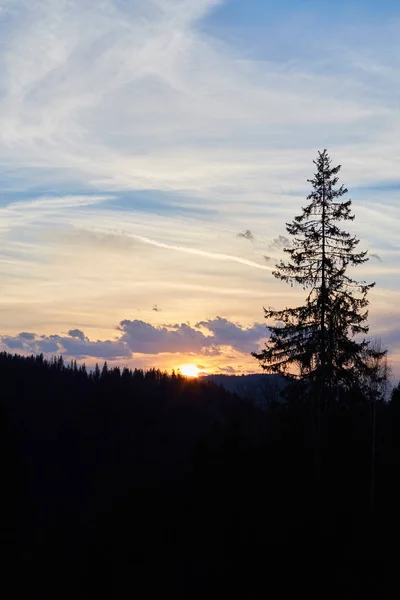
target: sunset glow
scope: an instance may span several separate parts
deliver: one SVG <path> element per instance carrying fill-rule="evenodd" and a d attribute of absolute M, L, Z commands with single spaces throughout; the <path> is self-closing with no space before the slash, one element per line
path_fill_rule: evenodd
<path fill-rule="evenodd" d="M 184 364 L 186 365 L 181 365 L 179 368 L 180 373 L 185 376 L 188 377 L 198 377 L 200 370 L 195 364 Z"/>

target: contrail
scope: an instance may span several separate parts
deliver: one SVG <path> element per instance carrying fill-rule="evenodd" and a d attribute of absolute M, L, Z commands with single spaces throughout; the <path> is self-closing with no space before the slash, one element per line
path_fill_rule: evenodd
<path fill-rule="evenodd" d="M 221 253 L 215 253 L 193 248 L 168 244 L 135 234 L 129 234 L 129 237 L 132 237 L 147 244 L 161 248 L 173 250 L 189 254 L 206 257 L 217 260 L 229 261 L 234 262 L 262 270 L 272 271 L 273 269 L 265 265 L 262 265 L 253 261 L 239 257 Z"/>

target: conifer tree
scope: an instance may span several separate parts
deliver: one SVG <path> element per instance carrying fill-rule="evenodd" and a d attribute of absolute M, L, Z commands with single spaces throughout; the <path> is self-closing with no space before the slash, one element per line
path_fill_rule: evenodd
<path fill-rule="evenodd" d="M 105 361 L 101 371 L 101 378 L 105 378 L 107 377 L 109 372 L 108 367 L 107 361 Z"/>
<path fill-rule="evenodd" d="M 376 284 L 353 280 L 348 272 L 348 267 L 355 267 L 368 261 L 367 251 L 357 251 L 359 239 L 338 227 L 341 221 L 351 221 L 355 218 L 351 213 L 351 200 L 342 200 L 348 191 L 343 185 L 338 186 L 338 176 L 341 166 L 332 167 L 328 152 L 323 150 L 314 162 L 317 170 L 313 178 L 309 181 L 313 189 L 307 198 L 309 203 L 292 222 L 286 224 L 286 228 L 293 241 L 290 247 L 283 249 L 289 257 L 288 262 L 280 261 L 272 275 L 291 285 L 299 285 L 308 292 L 304 305 L 282 310 L 264 309 L 266 318 L 274 323 L 267 326 L 271 334 L 264 350 L 253 354 L 268 372 L 295 375 L 321 386 L 325 396 L 329 395 L 328 390 L 338 387 L 348 390 L 368 379 L 372 359 L 378 359 L 386 354 L 370 346 L 370 342 L 359 337 L 368 332 L 368 292 Z"/>
<path fill-rule="evenodd" d="M 98 363 L 96 363 L 95 368 L 93 374 L 93 378 L 95 381 L 99 381 L 101 376 L 100 368 L 99 367 Z"/>

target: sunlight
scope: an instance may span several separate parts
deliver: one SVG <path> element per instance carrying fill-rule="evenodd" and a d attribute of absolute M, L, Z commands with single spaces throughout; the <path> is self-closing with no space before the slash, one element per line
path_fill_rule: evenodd
<path fill-rule="evenodd" d="M 181 374 L 187 377 L 198 377 L 200 370 L 195 364 L 184 364 L 179 367 L 178 370 Z"/>

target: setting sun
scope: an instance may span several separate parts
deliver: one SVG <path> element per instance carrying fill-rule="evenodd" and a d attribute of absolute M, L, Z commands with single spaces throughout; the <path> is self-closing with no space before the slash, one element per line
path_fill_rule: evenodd
<path fill-rule="evenodd" d="M 198 377 L 200 370 L 195 364 L 184 364 L 179 367 L 179 370 L 181 374 L 187 377 Z"/>

